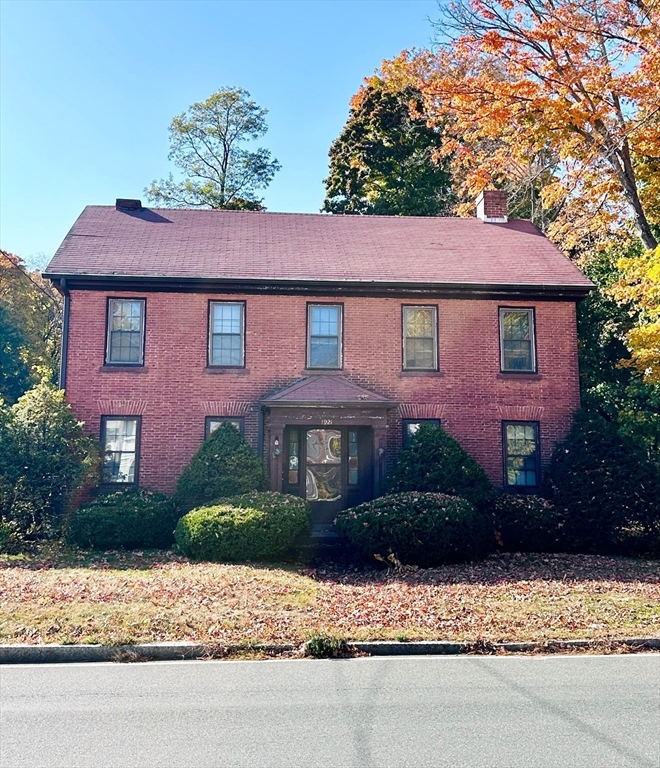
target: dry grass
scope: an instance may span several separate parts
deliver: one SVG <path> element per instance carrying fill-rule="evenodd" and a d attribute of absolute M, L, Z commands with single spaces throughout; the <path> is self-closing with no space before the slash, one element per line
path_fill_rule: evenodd
<path fill-rule="evenodd" d="M 481 563 L 405 572 L 330 567 L 317 569 L 191 563 L 170 553 L 114 553 L 93 557 L 50 550 L 27 558 L 0 558 L 0 643 L 123 643 L 187 640 L 220 645 L 275 643 L 301 643 L 314 634 L 328 633 L 350 640 L 399 639 L 436 639 L 473 642 L 530 641 L 577 638 L 602 639 L 660 636 L 660 562 L 586 556 L 548 555 L 496 555 Z"/>

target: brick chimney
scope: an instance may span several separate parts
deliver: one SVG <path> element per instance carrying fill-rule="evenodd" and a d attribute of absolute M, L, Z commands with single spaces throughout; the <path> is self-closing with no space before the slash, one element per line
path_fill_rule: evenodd
<path fill-rule="evenodd" d="M 505 223 L 508 221 L 507 214 L 507 196 L 506 192 L 499 190 L 483 190 L 478 197 L 476 201 L 477 209 L 477 217 L 486 223 Z"/>
<path fill-rule="evenodd" d="M 140 210 L 142 207 L 141 201 L 137 199 L 116 199 L 116 210 Z"/>

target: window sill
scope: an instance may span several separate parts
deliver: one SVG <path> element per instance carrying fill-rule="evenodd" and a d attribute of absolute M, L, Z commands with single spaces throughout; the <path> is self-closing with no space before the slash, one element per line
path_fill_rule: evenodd
<path fill-rule="evenodd" d="M 208 366 L 203 369 L 203 373 L 206 375 L 240 375 L 238 376 L 249 375 L 251 369 L 240 367 L 222 367 Z"/>
<path fill-rule="evenodd" d="M 543 378 L 539 373 L 523 372 L 501 372 L 495 376 L 496 378 L 502 380 L 532 380 L 530 381 L 539 380 Z"/>
<path fill-rule="evenodd" d="M 343 369 L 313 368 L 306 368 L 301 371 L 301 376 L 320 375 L 343 375 L 344 373 Z"/>
<path fill-rule="evenodd" d="M 402 378 L 411 377 L 440 377 L 444 375 L 444 373 L 440 371 L 434 370 L 403 370 L 398 373 L 398 377 Z"/>
<path fill-rule="evenodd" d="M 98 369 L 100 373 L 120 372 L 143 373 L 147 373 L 150 369 L 143 365 L 125 365 L 105 364 Z"/>

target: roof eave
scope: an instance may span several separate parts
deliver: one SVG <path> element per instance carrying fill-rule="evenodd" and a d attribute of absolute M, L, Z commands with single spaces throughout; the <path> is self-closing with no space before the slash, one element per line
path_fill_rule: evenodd
<path fill-rule="evenodd" d="M 584 298 L 595 288 L 593 284 L 520 283 L 516 284 L 450 282 L 359 281 L 258 278 L 224 278 L 88 274 L 57 272 L 46 272 L 42 275 L 57 285 L 65 279 L 67 288 L 93 290 L 122 290 L 156 292 L 204 292 L 262 294 L 301 294 L 318 295 L 337 294 L 349 296 L 432 296 L 443 298 L 470 296 L 481 298 L 525 298 L 579 300 Z"/>

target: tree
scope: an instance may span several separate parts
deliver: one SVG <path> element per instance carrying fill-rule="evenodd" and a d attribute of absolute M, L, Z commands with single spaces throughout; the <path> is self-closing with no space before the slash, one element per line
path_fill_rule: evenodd
<path fill-rule="evenodd" d="M 626 337 L 638 321 L 640 311 L 630 299 L 618 302 L 613 296 L 613 287 L 623 278 L 619 263 L 639 258 L 644 251 L 639 240 L 621 237 L 604 248 L 590 255 L 583 265 L 586 274 L 596 285 L 596 289 L 578 305 L 578 345 L 582 403 L 586 409 L 597 412 L 616 425 L 621 434 L 635 440 L 646 452 L 649 457 L 660 463 L 660 385 L 647 380 L 629 363 L 631 356 Z"/>
<path fill-rule="evenodd" d="M 237 496 L 252 491 L 265 489 L 266 483 L 263 462 L 255 454 L 245 439 L 234 425 L 228 422 L 222 422 L 211 434 L 192 458 L 177 482 L 177 488 L 174 500 L 181 511 L 186 512 L 197 506 L 204 505 L 222 498 Z"/>
<path fill-rule="evenodd" d="M 385 479 L 385 492 L 390 494 L 414 491 L 440 493 L 463 497 L 480 508 L 491 499 L 493 492 L 491 483 L 482 467 L 442 428 L 423 424 L 399 452 Z"/>
<path fill-rule="evenodd" d="M 393 93 L 384 88 L 382 80 L 373 76 L 352 99 L 349 117 L 340 135 L 333 143 L 330 150 L 330 172 L 326 182 L 326 197 L 322 210 L 331 213 L 438 216 L 450 212 L 453 199 L 447 159 L 433 160 L 441 144 L 440 128 L 428 126 L 424 117 L 412 115 L 411 110 L 421 110 L 421 94 L 410 87 Z"/>
<path fill-rule="evenodd" d="M 610 294 L 619 302 L 632 307 L 630 314 L 636 313 L 638 322 L 626 333 L 626 339 L 631 355 L 630 360 L 625 360 L 624 364 L 635 368 L 648 383 L 660 384 L 660 245 L 654 250 L 638 256 L 620 258 L 618 264 L 622 277 L 610 288 Z"/>
<path fill-rule="evenodd" d="M 175 181 L 171 173 L 167 179 L 155 180 L 145 191 L 151 201 L 173 207 L 193 207 L 221 209 L 263 210 L 262 201 L 256 193 L 267 186 L 281 166 L 278 161 L 272 158 L 269 150 L 260 148 L 250 152 L 242 146 L 246 141 L 258 139 L 268 131 L 265 119 L 267 111 L 250 100 L 250 94 L 243 89 L 227 87 L 218 91 L 202 102 L 195 103 L 185 112 L 173 118 L 169 128 L 170 140 L 169 158 L 181 169 L 187 178 L 183 182 Z"/>
<path fill-rule="evenodd" d="M 573 424 L 566 440 L 555 447 L 545 482 L 556 506 L 564 512 L 563 538 L 568 551 L 602 554 L 614 552 L 632 554 L 657 547 L 660 530 L 660 472 L 657 465 L 650 461 L 636 443 L 620 434 L 615 425 L 593 412 L 579 411 L 575 416 Z"/>
<path fill-rule="evenodd" d="M 26 393 L 11 408 L 0 401 L 0 518 L 16 521 L 23 533 L 48 535 L 57 529 L 61 521 L 69 494 L 80 485 L 88 474 L 95 473 L 98 467 L 98 450 L 94 440 L 83 435 L 82 424 L 75 419 L 64 398 L 64 392 L 47 381 L 42 381 Z"/>
<path fill-rule="evenodd" d="M 657 206 L 658 182 L 653 173 L 660 151 L 660 8 L 641 0 L 457 0 L 444 10 L 441 30 L 451 38 L 435 52 L 404 53 L 383 65 L 383 75 L 394 90 L 411 85 L 423 94 L 426 115 L 432 125 L 445 125 L 442 153 L 467 165 L 466 185 L 473 193 L 506 174 L 512 164 L 546 152 L 561 159 L 561 166 L 555 180 L 542 191 L 545 205 L 561 205 L 563 214 L 554 230 L 556 239 L 566 232 L 572 204 L 582 211 L 584 223 L 595 222 L 601 232 L 620 224 L 628 212 L 646 249 L 657 245 L 649 217 Z M 494 152 L 488 141 L 496 141 Z"/>
<path fill-rule="evenodd" d="M 59 366 L 63 300 L 55 288 L 36 271 L 29 272 L 20 257 L 0 250 L 0 395 L 11 405 L 45 374 L 51 381 L 55 380 Z"/>

